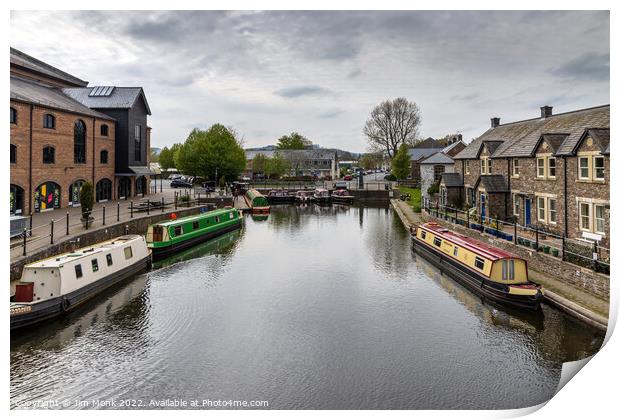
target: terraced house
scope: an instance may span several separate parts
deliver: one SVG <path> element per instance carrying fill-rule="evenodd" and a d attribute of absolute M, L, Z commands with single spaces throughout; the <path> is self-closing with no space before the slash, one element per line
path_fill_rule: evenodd
<path fill-rule="evenodd" d="M 87 82 L 11 47 L 10 54 L 10 174 L 11 214 L 25 214 L 79 205 L 79 190 L 86 180 L 92 182 L 99 202 L 148 193 L 150 129 L 147 125 L 147 116 L 151 114 L 142 88 L 88 86 Z"/>
<path fill-rule="evenodd" d="M 609 177 L 610 153 L 609 125 L 610 121 L 610 105 L 553 114 L 551 106 L 542 106 L 540 117 L 500 125 L 500 118 L 491 118 L 491 128 L 474 140 L 455 157 L 455 175 L 449 175 L 440 183 L 440 193 L 451 203 L 449 197 L 457 196 L 452 191 L 461 189 L 466 205 L 476 208 L 477 215 L 505 220 L 514 218 L 521 225 L 536 226 L 545 231 L 567 237 L 598 241 L 605 246 L 609 246 L 609 201 L 610 181 Z"/>

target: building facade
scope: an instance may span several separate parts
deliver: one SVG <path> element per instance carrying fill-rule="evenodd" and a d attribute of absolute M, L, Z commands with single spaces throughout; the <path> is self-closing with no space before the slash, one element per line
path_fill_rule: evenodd
<path fill-rule="evenodd" d="M 66 90 L 76 89 L 92 91 L 87 82 L 16 50 L 11 48 L 10 107 L 10 174 L 11 214 L 26 214 L 79 205 L 79 192 L 83 183 L 87 181 L 93 184 L 96 200 L 100 202 L 119 198 L 114 187 L 118 180 L 118 151 L 128 139 L 120 134 L 117 118 L 109 113 L 98 111 L 66 94 Z M 145 150 L 148 150 L 149 130 L 145 129 Z"/>
<path fill-rule="evenodd" d="M 609 243 L 609 193 L 610 189 L 609 170 L 610 143 L 609 138 L 610 106 L 606 105 L 554 115 L 550 106 L 541 107 L 541 117 L 501 125 L 499 118 L 492 118 L 490 129 L 472 142 L 455 157 L 455 171 L 462 179 L 462 187 L 467 207 L 475 207 L 479 215 L 507 220 L 512 219 L 525 226 L 536 226 L 540 229 L 566 237 L 600 241 L 606 247 Z"/>
<path fill-rule="evenodd" d="M 290 169 L 289 176 L 313 176 L 322 179 L 327 178 L 336 179 L 339 175 L 339 164 L 337 151 L 330 149 L 315 149 L 283 150 L 246 149 L 246 168 L 243 175 L 252 178 L 258 175 L 264 175 L 259 172 L 255 171 L 253 167 L 253 161 L 256 155 L 261 154 L 270 159 L 277 154 L 290 164 Z"/>

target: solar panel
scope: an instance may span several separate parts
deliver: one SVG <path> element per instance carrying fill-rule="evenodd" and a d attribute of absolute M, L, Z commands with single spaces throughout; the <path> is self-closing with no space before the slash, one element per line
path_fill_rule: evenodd
<path fill-rule="evenodd" d="M 89 94 L 90 97 L 105 97 L 110 96 L 114 89 L 114 86 L 94 86 Z"/>

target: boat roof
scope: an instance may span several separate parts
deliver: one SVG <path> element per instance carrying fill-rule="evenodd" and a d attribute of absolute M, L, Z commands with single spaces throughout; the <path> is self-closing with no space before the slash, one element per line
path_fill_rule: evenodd
<path fill-rule="evenodd" d="M 499 248 L 492 246 L 459 233 L 451 231 L 435 222 L 429 222 L 420 225 L 420 227 L 437 235 L 461 247 L 469 250 L 483 257 L 492 261 L 509 258 L 522 260 L 523 258 Z"/>
<path fill-rule="evenodd" d="M 175 219 L 166 220 L 155 224 L 163 227 L 167 227 L 196 220 L 199 220 L 203 218 L 208 217 L 226 214 L 236 209 L 233 208 L 224 208 L 222 209 L 218 209 L 198 214 Z"/>
<path fill-rule="evenodd" d="M 141 238 L 141 235 L 125 235 L 103 242 L 95 244 L 91 246 L 81 248 L 72 252 L 68 252 L 26 265 L 25 268 L 50 268 L 59 267 L 67 263 L 80 259 L 84 257 L 93 255 L 115 248 L 123 246 L 128 242 Z"/>

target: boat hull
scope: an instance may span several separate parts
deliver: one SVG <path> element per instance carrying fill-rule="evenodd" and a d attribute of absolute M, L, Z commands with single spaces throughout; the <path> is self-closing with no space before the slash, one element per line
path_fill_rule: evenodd
<path fill-rule="evenodd" d="M 144 271 L 150 267 L 151 261 L 150 255 L 133 264 L 70 293 L 51 299 L 26 305 L 23 307 L 30 307 L 30 311 L 24 311 L 10 316 L 10 331 L 22 329 L 65 314 L 70 312 L 82 305 L 107 289 L 127 279 Z"/>
<path fill-rule="evenodd" d="M 171 254 L 185 250 L 193 246 L 217 237 L 231 231 L 238 229 L 242 226 L 242 220 L 238 219 L 237 223 L 234 223 L 215 231 L 207 232 L 201 235 L 187 239 L 181 242 L 164 246 L 160 246 L 151 248 L 153 261 L 158 261 L 170 256 Z"/>
<path fill-rule="evenodd" d="M 291 203 L 295 202 L 295 196 L 267 196 L 267 200 L 269 204 L 282 204 Z"/>
<path fill-rule="evenodd" d="M 499 304 L 534 311 L 539 309 L 543 299 L 542 293 L 539 293 L 535 296 L 516 295 L 510 294 L 504 290 L 504 286 L 493 282 L 445 255 L 434 249 L 425 243 L 412 236 L 414 250 L 418 254 L 440 268 L 442 272 L 449 274 L 452 278 L 474 292 Z"/>
<path fill-rule="evenodd" d="M 332 196 L 332 202 L 334 203 L 345 204 L 349 204 L 353 203 L 354 197 L 352 196 Z"/>

